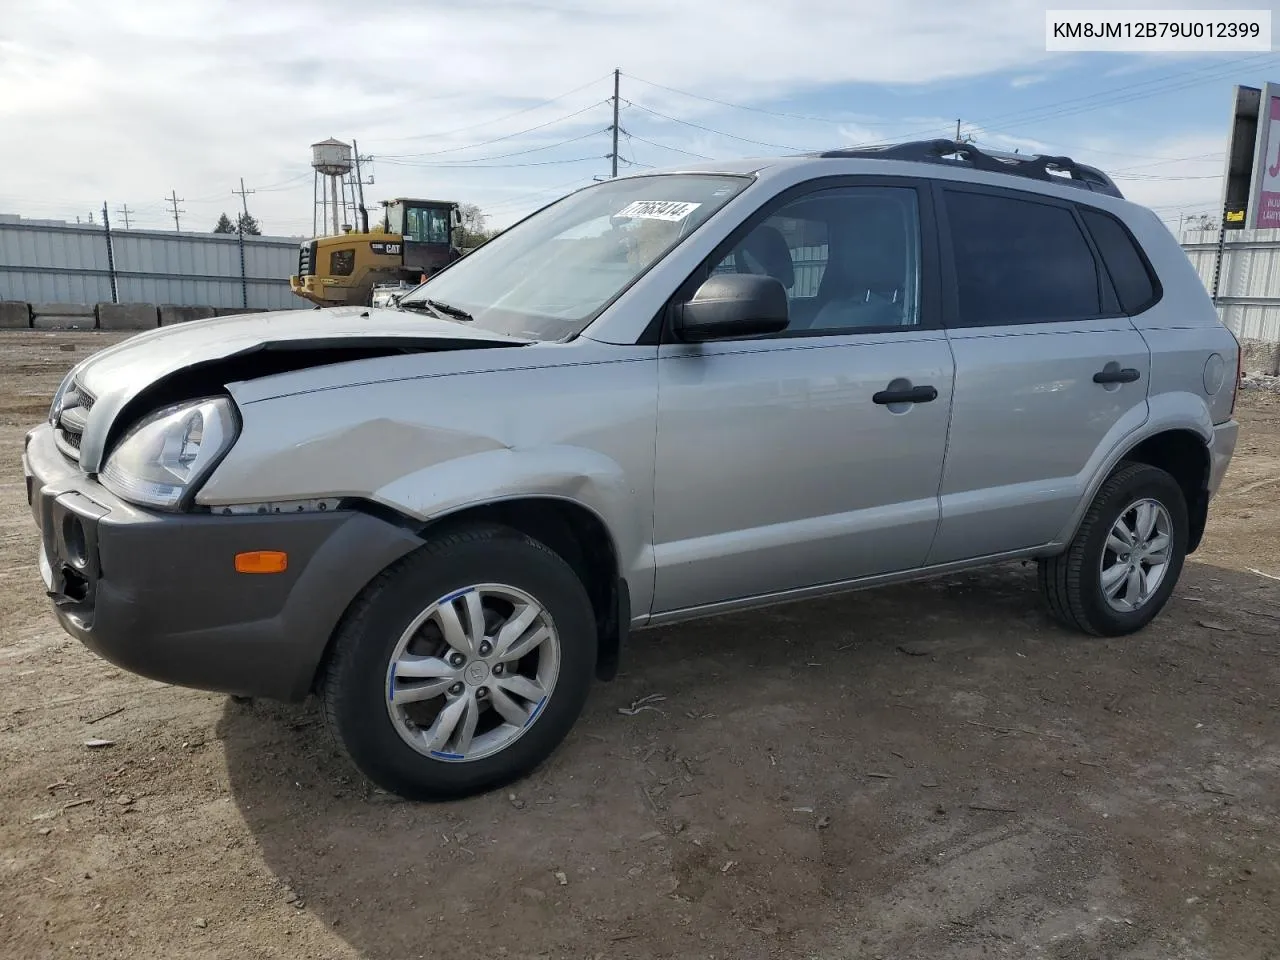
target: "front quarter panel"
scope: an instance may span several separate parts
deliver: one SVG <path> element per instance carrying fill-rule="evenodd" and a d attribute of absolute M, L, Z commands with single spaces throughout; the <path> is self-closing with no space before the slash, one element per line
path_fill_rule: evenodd
<path fill-rule="evenodd" d="M 566 349 L 564 364 L 366 383 L 240 403 L 244 426 L 238 441 L 197 496 L 197 503 L 213 508 L 232 504 L 335 497 L 360 497 L 385 505 L 411 519 L 426 521 L 475 505 L 524 497 L 550 497 L 575 502 L 599 516 L 612 535 L 636 613 L 648 610 L 652 592 L 652 495 L 656 394 L 656 348 L 584 344 Z"/>

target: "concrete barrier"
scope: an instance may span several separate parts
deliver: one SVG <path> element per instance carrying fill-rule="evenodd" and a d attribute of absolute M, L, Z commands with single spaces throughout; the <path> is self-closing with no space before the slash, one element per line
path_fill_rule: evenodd
<path fill-rule="evenodd" d="M 31 325 L 30 307 L 26 302 L 18 301 L 0 301 L 0 329 L 29 329 Z"/>
<path fill-rule="evenodd" d="M 161 326 L 176 324 L 211 318 L 215 315 L 214 307 L 167 305 L 162 305 L 159 309 L 159 322 Z"/>
<path fill-rule="evenodd" d="M 214 316 L 221 316 L 236 315 L 269 312 L 262 308 L 253 308 L 231 307 L 229 308 L 219 307 L 214 309 Z"/>
<path fill-rule="evenodd" d="M 1251 375 L 1275 375 L 1280 372 L 1280 344 L 1256 339 L 1241 339 L 1241 365 L 1243 373 Z"/>
<path fill-rule="evenodd" d="M 158 327 L 158 311 L 156 305 L 144 303 L 122 304 L 100 303 L 97 307 L 98 325 L 99 329 L 116 331 L 129 330 L 146 330 Z"/>
<path fill-rule="evenodd" d="M 32 327 L 42 330 L 91 330 L 97 327 L 96 304 L 59 303 L 31 304 Z"/>

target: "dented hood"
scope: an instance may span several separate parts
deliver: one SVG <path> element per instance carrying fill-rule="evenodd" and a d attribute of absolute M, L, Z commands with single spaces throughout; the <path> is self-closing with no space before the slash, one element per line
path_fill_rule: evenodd
<path fill-rule="evenodd" d="M 110 425 L 125 405 L 146 388 L 181 371 L 256 352 L 316 350 L 316 363 L 323 363 L 325 348 L 455 349 L 523 345 L 530 342 L 421 313 L 382 308 L 340 307 L 316 310 L 292 310 L 228 316 L 163 327 L 130 338 L 85 359 L 73 370 L 75 382 L 95 399 L 80 449 L 82 469 L 95 472 Z"/>

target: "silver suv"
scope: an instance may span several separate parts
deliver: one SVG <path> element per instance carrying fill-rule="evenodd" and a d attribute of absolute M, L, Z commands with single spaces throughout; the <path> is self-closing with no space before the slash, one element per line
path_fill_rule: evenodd
<path fill-rule="evenodd" d="M 612 678 L 629 630 L 1022 558 L 1036 558 L 1049 613 L 1086 634 L 1121 635 L 1141 629 L 1166 604 L 1234 450 L 1238 348 L 1176 240 L 1152 212 L 1125 201 L 1105 174 L 1065 158 L 1000 156 L 944 141 L 693 167 L 600 182 L 545 207 L 404 296 L 396 310 L 353 307 L 215 319 L 148 332 L 84 360 L 69 373 L 24 451 L 29 501 L 42 534 L 41 572 L 64 629 L 128 670 L 174 684 L 285 700 L 318 693 L 337 741 L 369 779 L 408 798 L 442 798 L 486 790 L 525 774 L 555 749 L 579 715 L 593 678 Z"/>

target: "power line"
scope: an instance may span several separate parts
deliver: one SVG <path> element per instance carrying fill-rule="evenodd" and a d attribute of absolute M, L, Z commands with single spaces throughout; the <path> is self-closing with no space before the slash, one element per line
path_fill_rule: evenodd
<path fill-rule="evenodd" d="M 124 218 L 124 227 L 127 231 L 130 227 L 130 217 L 131 213 L 136 213 L 136 211 L 130 211 L 127 203 L 117 208 L 117 212 Z"/>
<path fill-rule="evenodd" d="M 633 101 L 626 102 L 645 112 L 661 118 L 687 126 L 695 128 L 714 134 L 743 142 L 761 146 L 803 152 L 804 148 L 756 140 L 739 136 L 715 129 L 704 125 L 670 116 Z"/>
<path fill-rule="evenodd" d="M 433 151 L 403 155 L 386 154 L 377 156 L 379 160 L 400 160 L 436 156 L 448 153 L 459 152 L 507 140 L 548 127 L 580 115 L 609 101 L 602 99 L 576 111 L 528 128 L 490 139 L 470 144 Z"/>
<path fill-rule="evenodd" d="M 766 115 L 795 120 L 840 125 L 847 123 L 860 123 L 865 125 L 886 126 L 892 125 L 895 121 L 840 120 L 824 117 L 796 114 L 745 105 L 718 99 L 667 86 L 630 74 L 623 74 L 629 78 L 653 87 L 684 96 L 732 108 Z"/>
<path fill-rule="evenodd" d="M 1098 108 L 1116 106 L 1180 91 L 1239 75 L 1242 66 L 1260 66 L 1261 62 L 1276 59 L 1274 54 L 1263 54 L 1233 62 L 1230 66 L 1218 65 L 1176 72 L 1093 94 L 1076 97 L 1014 112 L 989 116 L 971 122 L 971 126 L 986 127 L 991 123 L 1033 124 L 1086 112 Z M 911 140 L 935 134 L 936 127 L 905 135 L 899 139 Z M 894 142 L 881 140 L 861 143 L 854 145 L 864 147 Z M 1167 81 L 1179 77 L 1189 77 L 1194 74 L 1204 75 L 1171 84 Z M 1155 84 L 1156 88 L 1137 92 L 1132 91 Z"/>
<path fill-rule="evenodd" d="M 1197 180 L 1221 180 L 1221 174 L 1201 175 L 1126 175 L 1110 174 L 1112 180 L 1157 182 Z"/>
<path fill-rule="evenodd" d="M 644 143 L 699 159 L 710 160 L 717 159 L 708 156 L 663 143 L 651 140 L 624 130 L 624 134 L 630 139 L 638 140 Z"/>
<path fill-rule="evenodd" d="M 178 203 L 184 202 L 182 198 L 177 198 L 176 194 L 176 190 L 173 190 L 170 198 L 166 198 L 166 202 L 172 205 L 175 227 L 175 231 L 180 232 L 180 227 L 179 214 L 187 211 L 178 208 Z"/>
<path fill-rule="evenodd" d="M 403 137 L 389 138 L 373 142 L 400 142 L 412 140 L 440 138 L 490 125 L 525 114 L 549 105 L 602 82 L 608 79 L 610 75 L 606 74 L 556 97 L 551 98 L 534 105 L 494 119 L 446 131 L 428 134 L 420 134 Z"/>
<path fill-rule="evenodd" d="M 385 161 L 398 166 L 420 167 L 461 170 L 472 169 L 507 168 L 542 166 L 577 163 L 605 158 L 606 155 L 595 155 L 584 157 L 544 161 L 530 162 L 493 164 L 481 163 L 442 163 Z"/>
<path fill-rule="evenodd" d="M 1098 106 L 1113 106 L 1112 98 L 1121 97 L 1116 102 L 1128 102 L 1179 90 L 1231 76 L 1239 75 L 1243 67 L 1258 65 L 1277 58 L 1268 53 L 1237 60 L 1228 65 L 1203 66 L 1175 72 L 1092 94 L 1074 97 L 1033 108 L 1028 108 L 988 117 L 978 123 L 999 122 L 1027 123 L 1083 111 Z M 1183 81 L 1173 87 L 1167 86 L 1169 80 L 1180 77 L 1190 77 L 1197 74 L 1206 74 L 1196 79 Z M 1125 93 L 1155 85 L 1155 89 L 1129 96 Z M 1054 111 L 1042 117 L 1036 116 L 1031 120 L 1028 115 L 1037 115 L 1046 110 Z"/>
<path fill-rule="evenodd" d="M 503 200 L 486 208 L 486 213 L 492 213 L 497 210 L 503 210 L 519 206 L 527 200 L 555 192 L 571 192 L 569 188 L 584 185 L 589 182 L 589 178 L 580 176 L 575 179 Z"/>
<path fill-rule="evenodd" d="M 557 148 L 608 132 L 608 127 L 591 130 L 579 136 L 563 140 L 550 144 L 507 153 L 454 161 L 445 161 L 442 163 L 455 164 L 461 166 L 524 155 Z M 395 165 L 404 166 L 439 166 L 442 164 L 419 164 L 412 160 L 383 157 L 384 162 Z"/>

